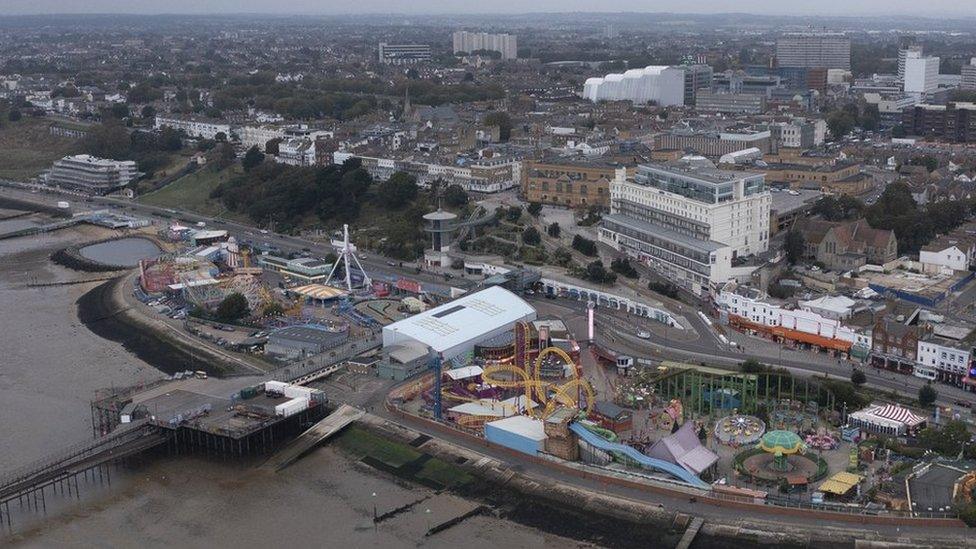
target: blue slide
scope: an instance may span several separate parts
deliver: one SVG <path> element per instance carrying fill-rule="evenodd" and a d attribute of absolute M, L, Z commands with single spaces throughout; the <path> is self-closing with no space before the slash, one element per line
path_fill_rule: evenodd
<path fill-rule="evenodd" d="M 710 489 L 709 485 L 687 470 L 680 466 L 669 462 L 647 456 L 629 446 L 609 441 L 587 429 L 584 425 L 574 421 L 568 428 L 589 444 L 604 451 L 620 453 L 640 464 L 644 468 L 653 469 L 667 473 L 697 488 Z"/>

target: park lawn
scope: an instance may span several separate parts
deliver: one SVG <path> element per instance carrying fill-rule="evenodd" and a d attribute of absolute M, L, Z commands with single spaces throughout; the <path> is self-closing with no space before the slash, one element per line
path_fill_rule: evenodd
<path fill-rule="evenodd" d="M 74 139 L 55 136 L 50 134 L 49 127 L 53 121 L 43 118 L 26 117 L 16 122 L 3 121 L 0 127 L 0 179 L 25 181 L 50 168 L 53 162 L 75 151 L 78 142 Z"/>
<path fill-rule="evenodd" d="M 162 188 L 139 197 L 137 201 L 145 204 L 167 208 L 186 210 L 210 217 L 219 216 L 235 220 L 247 220 L 240 216 L 236 216 L 222 205 L 219 200 L 213 199 L 209 196 L 220 184 L 242 173 L 240 166 L 235 165 L 220 171 L 213 165 L 203 167 L 196 171 L 176 180 Z"/>

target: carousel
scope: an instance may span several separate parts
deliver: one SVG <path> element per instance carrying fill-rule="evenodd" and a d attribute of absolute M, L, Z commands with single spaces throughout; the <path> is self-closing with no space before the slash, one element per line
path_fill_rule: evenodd
<path fill-rule="evenodd" d="M 735 447 L 750 445 L 758 442 L 765 432 L 766 426 L 764 422 L 757 417 L 746 415 L 734 414 L 721 419 L 716 423 L 714 431 L 716 438 L 723 444 Z"/>

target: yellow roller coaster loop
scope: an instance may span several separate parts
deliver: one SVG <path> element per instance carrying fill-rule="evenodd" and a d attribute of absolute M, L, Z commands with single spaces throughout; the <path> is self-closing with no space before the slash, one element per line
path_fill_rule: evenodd
<path fill-rule="evenodd" d="M 482 378 L 486 383 L 503 388 L 522 388 L 525 392 L 527 412 L 534 417 L 544 418 L 551 414 L 559 404 L 577 408 L 583 408 L 582 399 L 573 394 L 585 393 L 587 407 L 595 401 L 594 391 L 586 379 L 579 378 L 575 365 L 570 356 L 561 349 L 554 347 L 550 347 L 543 350 L 535 361 L 533 372 L 527 372 L 524 368 L 511 364 L 489 364 L 484 367 Z M 542 380 L 540 373 L 544 359 L 551 354 L 555 354 L 572 366 L 572 379 L 562 384 Z M 532 408 L 530 404 L 534 395 L 542 410 Z M 514 375 L 513 379 L 500 374 Z"/>

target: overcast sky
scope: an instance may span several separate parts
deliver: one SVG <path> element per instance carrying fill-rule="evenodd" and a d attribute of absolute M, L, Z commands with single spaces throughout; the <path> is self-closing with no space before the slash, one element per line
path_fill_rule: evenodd
<path fill-rule="evenodd" d="M 976 16 L 976 0 L 593 0 L 494 0 L 483 2 L 468 0 L 289 0 L 282 2 L 270 0 L 0 0 L 0 14 L 101 13 L 133 13 L 144 14 L 177 13 L 197 14 L 204 13 L 347 14 L 356 13 L 502 13 L 595 11 L 600 12 L 627 11 L 693 13 L 742 12 L 784 15 L 885 15 L 916 14 L 936 18 L 950 14 Z"/>

